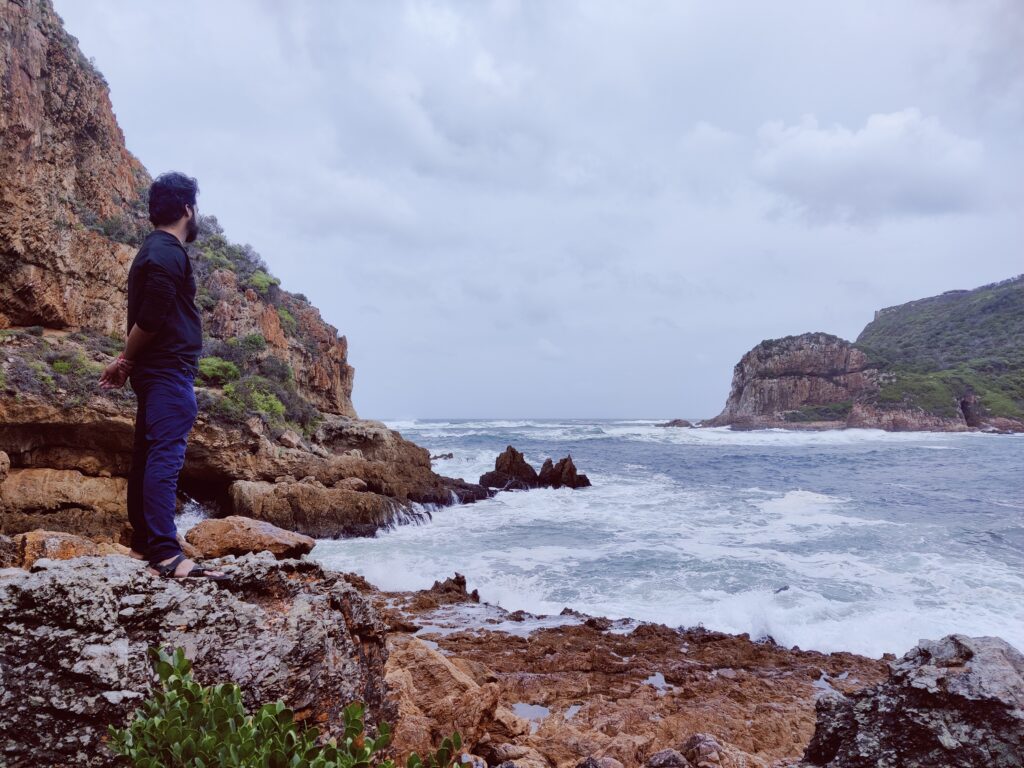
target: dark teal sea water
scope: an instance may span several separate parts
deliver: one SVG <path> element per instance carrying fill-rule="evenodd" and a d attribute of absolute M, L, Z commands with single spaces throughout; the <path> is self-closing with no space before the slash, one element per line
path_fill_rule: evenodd
<path fill-rule="evenodd" d="M 433 453 L 452 452 L 455 458 L 436 462 L 438 472 L 475 481 L 508 443 L 517 446 L 536 467 L 547 456 L 558 458 L 569 452 L 594 483 L 593 489 L 503 493 L 486 502 L 436 510 L 430 522 L 379 533 L 375 538 L 320 543 L 313 554 L 329 565 L 359 572 L 384 588 L 421 588 L 457 570 L 492 604 L 556 614 L 565 606 L 596 614 L 767 635 L 784 644 L 825 650 L 846 649 L 874 655 L 903 652 L 920 639 L 955 632 L 999 635 L 1024 649 L 1024 436 L 919 433 L 891 434 L 866 430 L 807 432 L 664 429 L 649 421 L 566 421 L 414 421 L 388 424 Z"/>

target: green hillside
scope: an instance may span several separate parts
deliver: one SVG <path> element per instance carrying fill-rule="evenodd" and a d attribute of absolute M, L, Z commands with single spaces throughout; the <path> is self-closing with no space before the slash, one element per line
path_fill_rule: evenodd
<path fill-rule="evenodd" d="M 961 398 L 973 390 L 990 415 L 1024 419 L 1024 274 L 1013 279 L 967 291 L 954 291 L 879 311 L 857 339 L 856 344 L 887 373 L 879 397 L 879 405 L 907 405 L 919 407 L 935 415 L 955 416 Z"/>

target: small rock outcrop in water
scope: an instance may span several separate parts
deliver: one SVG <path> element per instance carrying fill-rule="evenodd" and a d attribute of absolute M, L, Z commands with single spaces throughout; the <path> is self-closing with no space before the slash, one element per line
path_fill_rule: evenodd
<path fill-rule="evenodd" d="M 496 459 L 494 470 L 481 476 L 480 485 L 490 488 L 498 488 L 504 490 L 522 490 L 538 487 L 538 475 L 535 469 L 525 460 L 524 455 L 510 445 Z"/>
<path fill-rule="evenodd" d="M 269 552 L 279 559 L 298 558 L 312 550 L 316 543 L 314 538 L 283 529 L 266 522 L 235 515 L 223 518 L 203 520 L 186 533 L 186 540 L 198 549 L 203 557 L 211 558 L 265 551 Z"/>
<path fill-rule="evenodd" d="M 834 768 L 875 768 L 879 766 L 899 766 L 903 768 L 972 768 L 976 766 L 1018 768 L 1024 765 L 1024 655 L 999 638 L 950 635 L 938 641 L 925 641 L 892 665 L 888 681 L 849 696 L 826 696 L 818 701 L 816 731 L 803 759 L 807 765 Z"/>
<path fill-rule="evenodd" d="M 669 421 L 656 425 L 660 427 L 685 428 L 693 428 L 693 423 L 685 419 L 673 419 Z"/>
<path fill-rule="evenodd" d="M 523 490 L 540 487 L 560 488 L 564 486 L 572 488 L 586 487 L 592 485 L 586 475 L 579 474 L 570 455 L 553 464 L 551 458 L 546 459 L 539 474 L 525 459 L 523 454 L 510 445 L 496 458 L 495 469 L 481 476 L 479 484 L 486 488 L 495 488 L 503 490 Z"/>
<path fill-rule="evenodd" d="M 551 458 L 546 458 L 539 475 L 539 482 L 540 486 L 556 488 L 563 487 L 576 488 L 589 487 L 591 484 L 587 475 L 578 473 L 570 455 L 553 464 Z"/>
<path fill-rule="evenodd" d="M 0 570 L 0 711 L 0 764 L 15 766 L 111 766 L 118 764 L 103 746 L 108 724 L 122 724 L 150 691 L 152 676 L 147 658 L 148 646 L 183 646 L 193 662 L 197 680 L 207 684 L 234 680 L 242 687 L 247 708 L 282 697 L 300 718 L 312 721 L 328 732 L 343 725 L 342 708 L 354 699 L 366 701 L 372 719 L 394 721 L 394 707 L 384 699 L 385 630 L 372 606 L 342 578 L 306 561 L 276 561 L 268 554 L 247 556 L 225 566 L 234 578 L 228 591 L 198 580 L 189 583 L 152 577 L 144 564 L 125 557 L 86 557 L 63 561 L 40 561 L 32 572 L 16 569 Z"/>

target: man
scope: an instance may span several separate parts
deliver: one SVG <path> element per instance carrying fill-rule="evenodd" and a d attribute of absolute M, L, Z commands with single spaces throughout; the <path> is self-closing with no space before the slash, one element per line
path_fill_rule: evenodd
<path fill-rule="evenodd" d="M 202 342 L 201 316 L 194 302 L 196 287 L 190 260 L 183 243 L 194 242 L 199 230 L 196 210 L 197 180 L 173 171 L 156 178 L 149 191 L 149 218 L 155 229 L 148 235 L 133 261 L 128 274 L 127 341 L 123 353 L 104 370 L 99 383 L 103 388 L 120 387 L 129 379 L 138 402 L 127 502 L 129 520 L 132 526 L 131 557 L 147 560 L 157 574 L 170 578 L 201 577 L 220 581 L 228 578 L 225 574 L 204 568 L 185 556 L 178 541 L 174 518 L 177 480 L 184 463 L 187 439 L 197 414 L 194 384 Z"/>

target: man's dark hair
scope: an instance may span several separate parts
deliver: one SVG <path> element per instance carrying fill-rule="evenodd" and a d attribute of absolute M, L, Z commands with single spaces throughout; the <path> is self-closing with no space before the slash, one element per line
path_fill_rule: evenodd
<path fill-rule="evenodd" d="M 170 172 L 159 175 L 150 186 L 148 202 L 150 222 L 156 227 L 173 224 L 186 214 L 185 206 L 188 205 L 194 208 L 196 204 L 196 196 L 199 190 L 197 180 L 179 172 Z"/>

